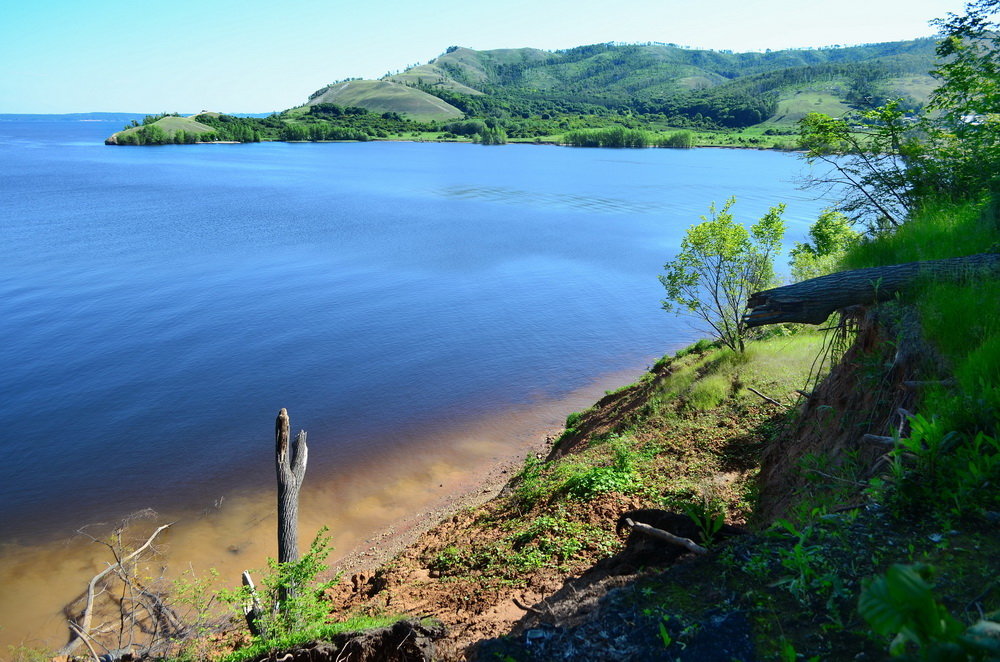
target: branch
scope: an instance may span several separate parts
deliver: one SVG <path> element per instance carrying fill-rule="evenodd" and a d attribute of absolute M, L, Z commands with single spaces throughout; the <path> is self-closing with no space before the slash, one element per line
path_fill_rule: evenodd
<path fill-rule="evenodd" d="M 661 540 L 684 547 L 690 551 L 697 554 L 707 554 L 708 550 L 689 539 L 677 536 L 668 532 L 640 522 L 635 522 L 627 518 L 624 522 L 632 529 Z"/>
<path fill-rule="evenodd" d="M 75 634 L 77 630 L 90 634 L 96 584 L 111 572 L 121 569 L 124 564 L 130 561 L 148 548 L 159 533 L 173 524 L 169 523 L 158 527 L 149 537 L 144 544 L 125 557 L 110 565 L 104 570 L 95 575 L 90 581 L 86 593 L 87 598 L 85 608 L 82 614 L 82 622 L 79 626 L 70 621 L 70 628 L 74 631 L 74 635 L 68 643 L 59 651 L 58 655 L 70 656 L 81 641 L 81 637 Z"/>
<path fill-rule="evenodd" d="M 261 632 L 258 623 L 258 619 L 262 616 L 263 612 L 259 597 L 249 571 L 247 570 L 242 573 L 242 582 L 247 588 L 251 598 L 250 603 L 243 606 L 244 615 L 251 635 L 256 636 L 260 636 Z"/>
<path fill-rule="evenodd" d="M 778 406 L 787 406 L 782 403 L 778 401 L 767 396 L 753 388 L 748 386 L 747 390 L 757 395 L 767 401 Z"/>

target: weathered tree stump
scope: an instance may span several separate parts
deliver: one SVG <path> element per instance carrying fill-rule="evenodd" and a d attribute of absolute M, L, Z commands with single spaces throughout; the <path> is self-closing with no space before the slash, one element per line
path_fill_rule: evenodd
<path fill-rule="evenodd" d="M 300 489 L 305 475 L 308 451 L 305 431 L 300 429 L 293 444 L 289 445 L 289 417 L 286 409 L 282 408 L 278 414 L 275 427 L 277 483 L 278 487 L 278 562 L 283 563 L 298 560 L 298 501 Z"/>
<path fill-rule="evenodd" d="M 752 327 L 785 322 L 819 324 L 826 320 L 834 311 L 856 305 L 867 305 L 891 299 L 926 280 L 953 282 L 966 282 L 974 279 L 1000 276 L 1000 253 L 986 253 L 962 257 L 843 271 L 756 293 L 748 299 L 748 311 L 744 317 L 747 327 Z"/>

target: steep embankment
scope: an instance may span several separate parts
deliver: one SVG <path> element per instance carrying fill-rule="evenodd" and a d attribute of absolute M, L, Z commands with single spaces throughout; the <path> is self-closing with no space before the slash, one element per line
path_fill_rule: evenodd
<path fill-rule="evenodd" d="M 744 358 L 703 344 L 681 356 L 661 361 L 639 382 L 609 394 L 588 411 L 570 416 L 567 431 L 555 444 L 547 459 L 531 457 L 501 496 L 481 507 L 460 512 L 425 535 L 419 542 L 371 576 L 357 575 L 334 591 L 335 611 L 398 611 L 431 615 L 444 621 L 450 632 L 437 648 L 443 659 L 462 659 L 468 646 L 480 640 L 519 632 L 540 617 L 562 626 L 580 620 L 579 609 L 594 608 L 608 589 L 628 585 L 675 558 L 680 548 L 650 548 L 645 540 L 634 540 L 626 547 L 619 517 L 626 512 L 699 539 L 699 525 L 681 516 L 662 525 L 662 515 L 647 510 L 667 507 L 674 511 L 691 511 L 706 526 L 724 513 L 732 523 L 745 523 L 750 516 L 758 456 L 786 413 L 785 407 L 768 403 L 746 387 L 789 401 L 805 381 L 822 339 L 814 334 L 775 338 L 757 345 Z"/>
<path fill-rule="evenodd" d="M 911 600 L 942 605 L 970 624 L 978 612 L 1000 607 L 1000 590 L 983 580 L 1000 574 L 1000 528 L 988 519 L 916 517 L 883 489 L 895 460 L 864 435 L 892 435 L 905 411 L 921 410 L 912 384 L 941 377 L 936 355 L 921 338 L 908 304 L 896 302 L 858 313 L 828 335 L 801 332 L 752 344 L 744 357 L 703 343 L 660 362 L 638 382 L 608 395 L 588 410 L 568 417 L 567 429 L 546 457 L 530 457 L 498 499 L 455 515 L 372 575 L 355 575 L 331 594 L 336 613 L 393 611 L 435 616 L 449 628 L 436 650 L 440 659 L 582 660 L 597 659 L 763 660 L 801 656 L 827 660 L 882 659 L 889 639 L 875 635 L 856 609 L 867 578 L 883 574 L 892 563 L 929 563 L 937 568 L 938 598 L 928 588 Z M 627 530 L 624 516 L 708 545 L 708 554 L 696 554 Z M 723 519 L 744 529 L 721 526 Z"/>

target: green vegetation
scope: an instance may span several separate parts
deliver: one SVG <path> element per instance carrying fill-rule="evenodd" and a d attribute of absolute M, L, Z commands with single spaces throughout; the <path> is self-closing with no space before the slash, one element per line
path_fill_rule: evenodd
<path fill-rule="evenodd" d="M 446 610 L 460 612 L 487 593 L 509 599 L 512 589 L 556 598 L 553 588 L 623 550 L 615 519 L 623 512 L 656 508 L 685 512 L 712 553 L 625 584 L 596 611 L 621 605 L 629 624 L 650 622 L 661 653 L 695 645 L 701 631 L 729 613 L 742 617 L 761 659 L 852 659 L 987 660 L 999 658 L 1000 529 L 1000 279 L 979 276 L 962 283 L 921 282 L 915 291 L 857 314 L 844 313 L 832 332 L 778 326 L 748 343 L 739 317 L 748 292 L 768 286 L 783 227 L 780 204 L 748 230 L 734 221 L 731 200 L 689 230 L 677 258 L 666 265 L 667 306 L 693 310 L 717 335 L 661 359 L 638 382 L 612 392 L 589 410 L 572 413 L 547 458 L 530 455 L 500 497 L 443 522 L 422 546 L 380 571 L 391 595 L 419 569 L 429 570 L 421 605 L 435 580 L 444 587 Z M 685 103 L 706 102 L 700 120 L 677 126 L 736 124 L 782 102 L 781 94 L 816 95 L 817 109 L 835 98 L 854 105 L 877 98 L 879 106 L 841 119 L 805 112 L 798 133 L 808 158 L 829 160 L 835 173 L 821 185 L 845 186 L 844 207 L 825 211 L 791 255 L 795 278 L 808 278 L 844 267 L 859 268 L 996 251 L 1000 241 L 997 95 L 999 0 L 975 0 L 962 16 L 941 21 L 947 38 L 937 51 L 952 58 L 938 68 L 943 85 L 932 95 L 933 112 L 910 118 L 918 103 L 886 97 L 897 74 L 913 75 L 928 44 L 882 45 L 825 51 L 738 56 L 702 54 L 698 68 L 674 47 L 600 45 L 549 54 L 529 49 L 480 53 L 456 47 L 403 81 L 450 100 L 468 116 L 437 127 L 451 139 L 570 135 L 581 144 L 653 145 L 650 117 L 574 98 L 559 86 L 572 79 L 580 89 L 640 90 L 664 118 Z M 267 588 L 294 585 L 308 603 L 295 623 L 277 621 L 254 650 L 270 652 L 287 636 L 329 636 L 316 582 L 321 545 L 307 568 L 273 568 Z M 289 112 L 279 121 L 309 127 L 325 122 L 364 131 L 363 123 L 410 121 L 323 103 Z M 790 140 L 788 130 L 775 120 L 739 138 Z M 756 533 L 719 543 L 724 523 L 755 525 Z M 660 60 L 678 76 L 641 87 Z M 780 93 L 744 100 L 776 82 L 788 83 Z M 737 73 L 729 83 L 718 80 L 723 63 Z M 861 67 L 853 66 L 863 52 L 878 57 Z M 776 61 L 790 64 L 779 73 L 765 68 Z"/>
<path fill-rule="evenodd" d="M 237 118 L 210 112 L 212 133 L 168 126 L 158 122 L 165 116 L 150 116 L 144 127 L 158 124 L 163 131 L 136 132 L 137 126 L 117 135 L 117 144 L 159 144 L 179 142 L 286 140 L 364 140 L 393 139 L 452 140 L 476 137 L 477 142 L 494 145 L 501 131 L 509 141 L 558 142 L 580 146 L 683 147 L 706 145 L 791 149 L 796 145 L 790 137 L 794 123 L 808 112 L 822 112 L 840 115 L 897 97 L 904 112 L 916 111 L 927 99 L 934 44 L 931 39 L 843 48 L 791 50 L 760 54 L 687 49 L 670 44 L 596 44 L 552 52 L 526 48 L 483 51 L 454 47 L 430 62 L 377 80 L 345 79 L 314 91 L 305 104 L 267 118 Z M 368 117 L 315 111 L 332 106 L 367 111 Z M 489 123 L 489 131 L 455 131 L 453 127 L 471 122 Z"/>
<path fill-rule="evenodd" d="M 638 129 L 630 129 L 619 125 L 605 128 L 589 129 L 581 129 L 569 132 L 563 135 L 559 142 L 578 147 L 603 147 L 630 148 L 653 147 L 688 148 L 694 146 L 694 134 L 690 131 L 678 131 L 668 134 L 660 134 Z"/>
<path fill-rule="evenodd" d="M 267 640 L 255 640 L 250 644 L 220 658 L 220 662 L 245 662 L 299 645 L 315 641 L 330 641 L 338 634 L 363 631 L 368 629 L 384 627 L 400 620 L 401 616 L 376 616 L 358 615 L 341 622 L 320 625 L 294 630 Z"/>
<path fill-rule="evenodd" d="M 785 204 L 777 205 L 749 229 L 735 221 L 730 210 L 736 199 L 731 197 L 719 211 L 711 204 L 709 217 L 702 217 L 703 222 L 690 228 L 682 241 L 678 255 L 665 265 L 666 274 L 658 277 L 668 294 L 662 305 L 666 311 L 679 310 L 693 315 L 708 325 L 717 338 L 730 348 L 743 352 L 748 329 L 742 314 L 750 294 L 765 289 L 774 281 L 773 258 L 779 250 L 784 231 L 783 213 Z"/>
<path fill-rule="evenodd" d="M 909 645 L 917 650 L 917 660 L 984 660 L 1000 658 L 1000 624 L 995 620 L 1000 614 L 995 614 L 966 629 L 934 596 L 928 580 L 934 569 L 920 564 L 910 566 L 895 564 L 885 574 L 866 583 L 859 602 L 859 611 L 877 633 L 884 636 L 894 635 L 889 650 L 894 657 L 904 655 Z"/>
<path fill-rule="evenodd" d="M 860 234 L 852 229 L 847 217 L 842 213 L 832 209 L 825 209 L 815 223 L 810 226 L 809 235 L 811 242 L 797 243 L 790 252 L 792 278 L 796 281 L 806 280 L 838 270 L 850 248 L 859 242 Z"/>

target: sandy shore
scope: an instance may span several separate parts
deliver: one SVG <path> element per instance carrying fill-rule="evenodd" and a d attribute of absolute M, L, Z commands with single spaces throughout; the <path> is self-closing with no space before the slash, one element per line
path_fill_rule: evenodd
<path fill-rule="evenodd" d="M 520 469 L 523 463 L 523 457 L 501 459 L 494 464 L 469 476 L 467 480 L 455 487 L 429 508 L 406 517 L 392 524 L 375 535 L 361 542 L 331 565 L 331 570 L 343 572 L 346 577 L 356 573 L 370 574 L 418 540 L 420 536 L 438 524 L 460 511 L 483 504 L 500 494 L 509 481 Z M 541 458 L 545 456 L 561 430 L 553 429 L 550 433 L 539 437 L 534 444 L 527 447 L 527 451 Z"/>
<path fill-rule="evenodd" d="M 365 466 L 336 467 L 327 475 L 317 467 L 308 473 L 300 500 L 300 544 L 306 544 L 318 529 L 327 526 L 333 538 L 332 568 L 350 574 L 371 572 L 400 553 L 430 528 L 459 511 L 485 502 L 497 495 L 522 465 L 527 454 L 545 454 L 569 412 L 590 407 L 604 392 L 635 380 L 644 371 L 641 365 L 599 377 L 584 387 L 552 400 L 541 395 L 531 403 L 431 433 L 428 437 L 380 457 Z M 171 521 L 177 523 L 157 538 L 157 557 L 151 560 L 150 572 L 162 573 L 167 581 L 186 572 L 200 577 L 213 570 L 218 573 L 219 588 L 236 586 L 242 570 L 266 567 L 266 558 L 276 556 L 274 488 L 272 483 L 255 490 L 221 496 L 196 511 L 161 512 L 159 519 L 142 522 L 137 530 Z M 107 565 L 107 549 L 79 536 L 32 545 L 0 544 L 0 624 L 0 646 L 58 647 L 65 641 L 66 625 L 62 607 L 77 596 L 91 576 Z"/>

